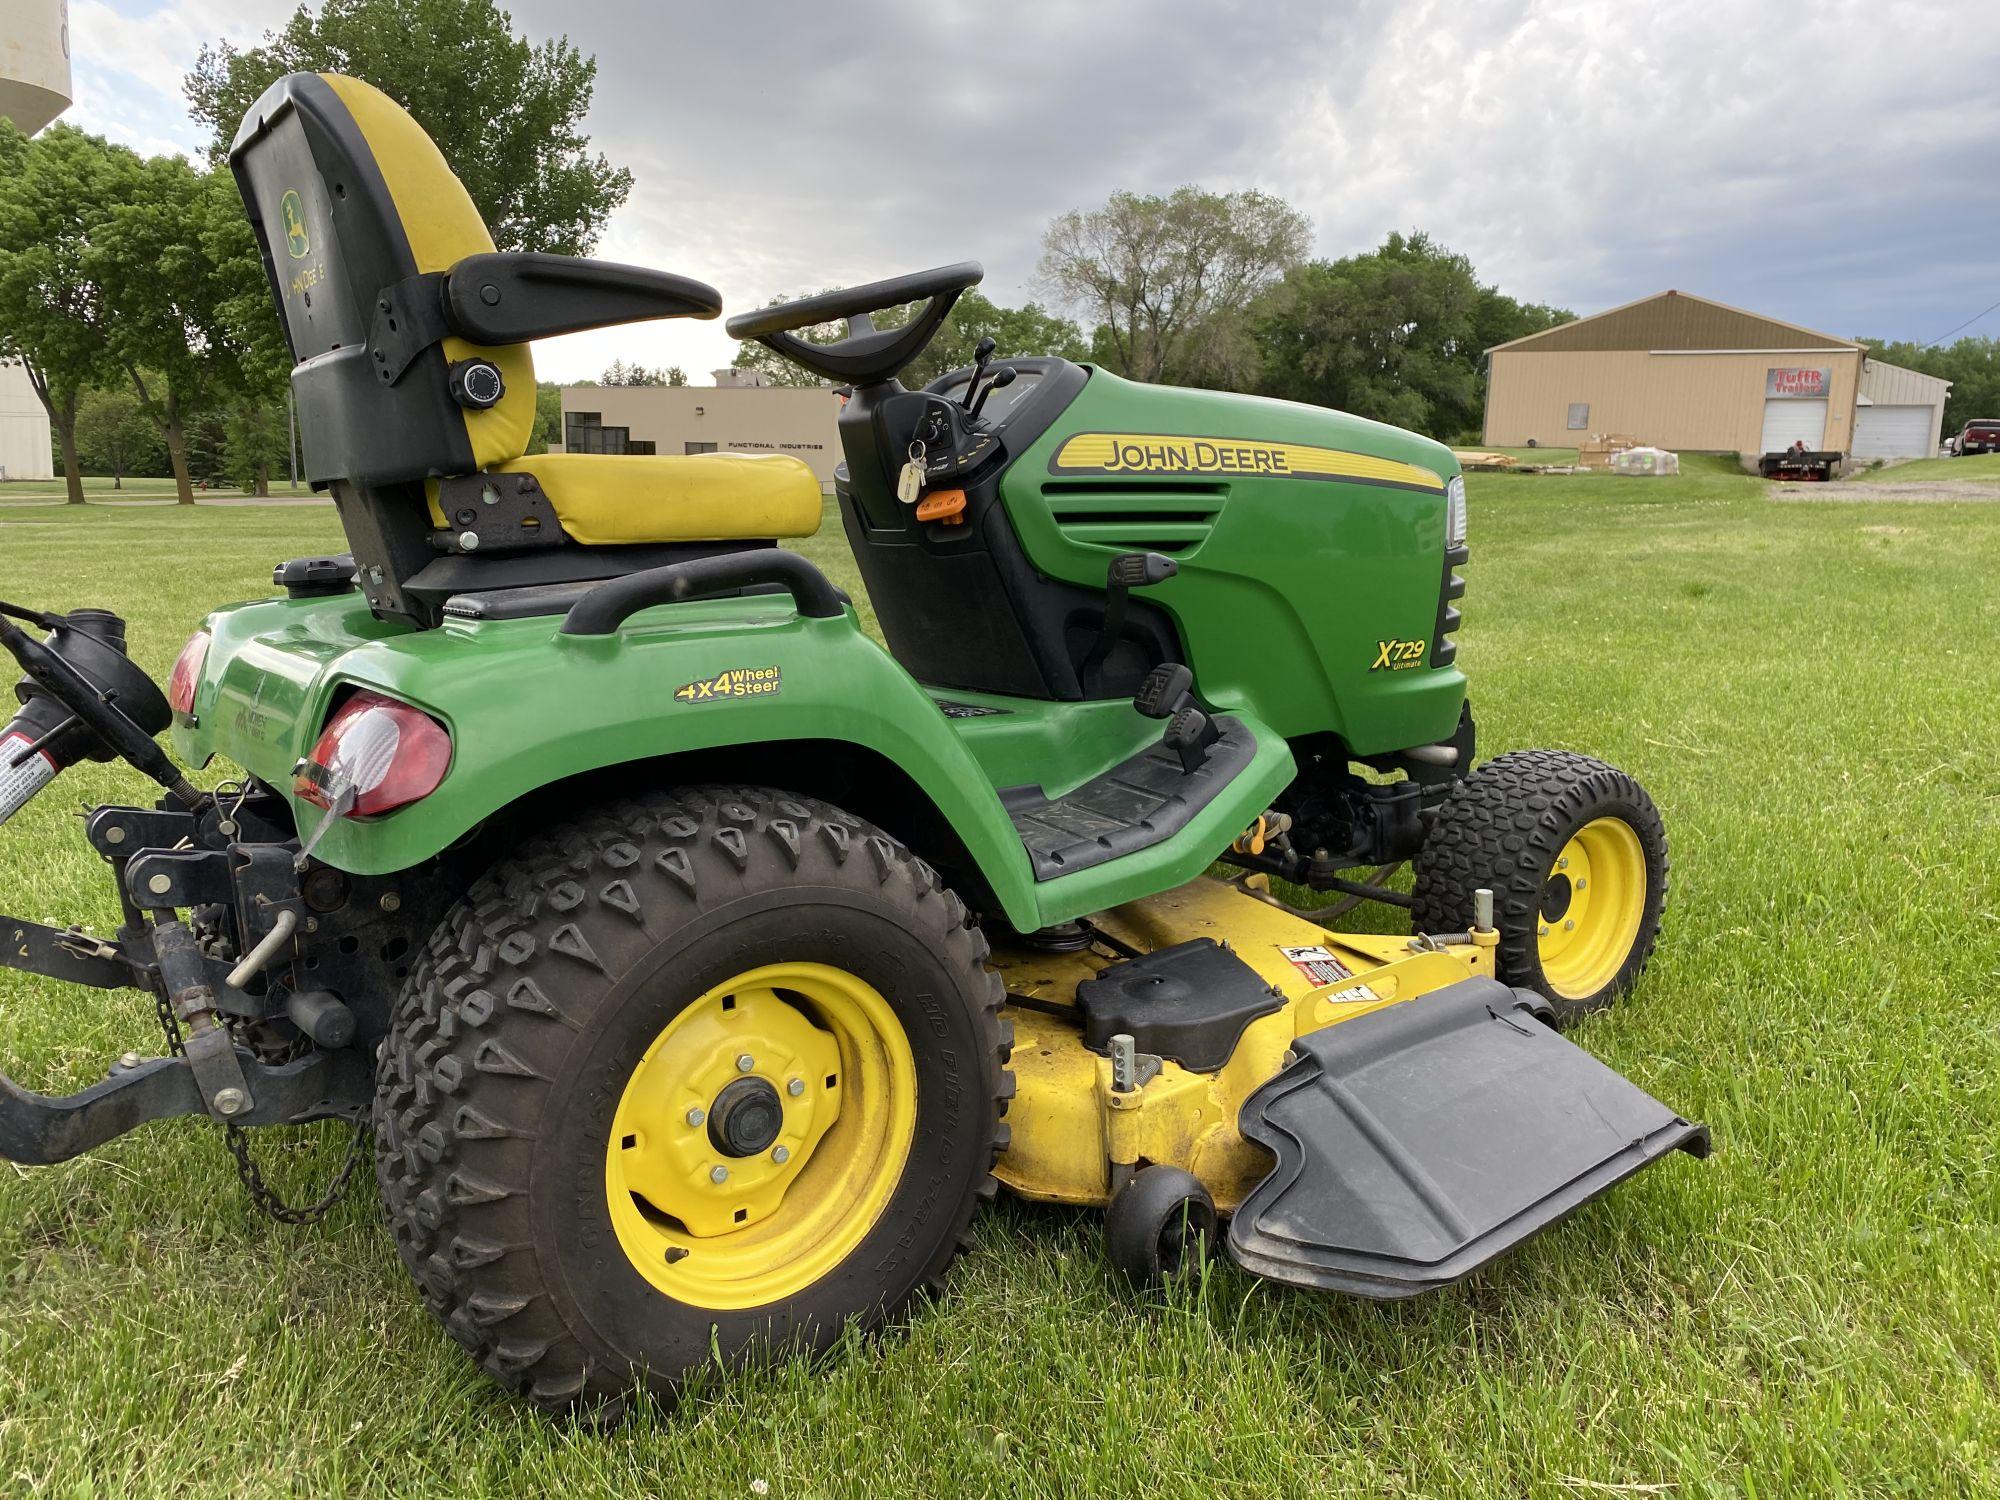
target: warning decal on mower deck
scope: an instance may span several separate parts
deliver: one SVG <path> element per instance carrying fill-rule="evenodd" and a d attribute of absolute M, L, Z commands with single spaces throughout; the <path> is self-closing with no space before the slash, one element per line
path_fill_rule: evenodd
<path fill-rule="evenodd" d="M 701 679 L 682 685 L 672 694 L 675 700 L 688 703 L 775 695 L 781 689 L 782 677 L 780 668 L 773 666 L 753 669 L 730 669 L 708 679 Z"/>
<path fill-rule="evenodd" d="M 1322 946 L 1298 947 L 1280 947 L 1280 952 L 1315 985 L 1327 985 L 1352 977 L 1352 971 L 1328 949 Z M 1363 983 L 1318 998 L 1329 1003 L 1376 1003 L 1382 997 Z"/>

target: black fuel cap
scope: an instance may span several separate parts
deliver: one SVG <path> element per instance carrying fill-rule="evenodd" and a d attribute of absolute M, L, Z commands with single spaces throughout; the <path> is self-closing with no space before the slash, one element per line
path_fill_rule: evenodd
<path fill-rule="evenodd" d="M 461 406 L 476 410 L 491 409 L 505 396 L 505 385 L 499 368 L 488 360 L 476 358 L 455 362 L 449 367 L 448 382 L 451 395 Z"/>

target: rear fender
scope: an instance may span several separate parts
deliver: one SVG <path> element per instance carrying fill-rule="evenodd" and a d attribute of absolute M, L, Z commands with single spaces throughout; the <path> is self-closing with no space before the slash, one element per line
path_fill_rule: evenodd
<path fill-rule="evenodd" d="M 250 604 L 210 616 L 211 646 L 191 715 L 176 721 L 175 748 L 192 765 L 224 754 L 290 799 L 302 832 L 315 828 L 323 814 L 292 793 L 293 765 L 309 751 L 335 703 L 354 688 L 372 688 L 418 706 L 447 725 L 454 758 L 439 789 L 420 802 L 378 818 L 338 820 L 315 847 L 318 858 L 357 875 L 385 874 L 418 866 L 539 789 L 611 767 L 724 747 L 797 741 L 847 742 L 900 768 L 949 824 L 1011 922 L 1039 926 L 1031 866 L 1005 810 L 975 759 L 924 690 L 846 614 L 834 619 L 805 619 L 780 595 L 681 603 L 643 612 L 610 637 L 563 636 L 559 614 L 511 621 L 449 621 L 435 630 L 405 630 L 373 619 L 359 595 Z"/>

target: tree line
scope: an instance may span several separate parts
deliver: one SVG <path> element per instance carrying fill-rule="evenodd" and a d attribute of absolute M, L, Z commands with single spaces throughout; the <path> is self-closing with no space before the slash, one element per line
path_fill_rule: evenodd
<path fill-rule="evenodd" d="M 338 71 L 365 77 L 410 109 L 451 161 L 502 248 L 586 255 L 632 183 L 630 173 L 592 152 L 580 126 L 594 90 L 595 64 L 564 40 L 532 44 L 490 0 L 327 0 L 315 11 L 304 5 L 254 48 L 206 48 L 184 84 L 193 117 L 212 133 L 205 161 L 141 154 L 62 123 L 30 139 L 0 119 L 0 359 L 21 362 L 49 416 L 71 503 L 83 504 L 83 466 L 113 475 L 169 471 L 181 503 L 192 504 L 195 485 L 225 478 L 261 495 L 284 468 L 291 440 L 284 396 L 291 362 L 248 221 L 227 163 L 228 142 L 251 104 L 274 80 L 292 71 Z"/>
<path fill-rule="evenodd" d="M 1518 301 L 1481 281 L 1470 261 L 1420 232 L 1392 233 L 1374 250 L 1339 258 L 1311 258 L 1312 234 L 1306 218 L 1279 198 L 1256 191 L 1221 193 L 1187 185 L 1167 195 L 1114 194 L 1102 207 L 1065 212 L 1047 226 L 1036 278 L 1043 301 L 1007 309 L 972 291 L 961 298 L 934 343 L 903 378 L 912 385 L 969 362 L 978 340 L 991 335 L 1003 354 L 1052 354 L 1090 362 L 1134 380 L 1237 390 L 1340 409 L 1448 439 L 1476 440 L 1485 403 L 1485 349 L 1573 318 L 1568 310 Z M 735 362 L 763 369 L 776 383 L 811 383 L 814 378 L 759 346 L 748 345 Z M 840 336 L 837 324 L 806 331 L 819 342 Z M 915 310 L 900 309 L 876 323 L 894 323 Z"/>

